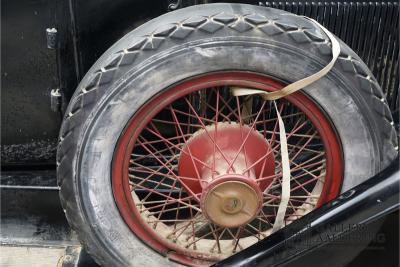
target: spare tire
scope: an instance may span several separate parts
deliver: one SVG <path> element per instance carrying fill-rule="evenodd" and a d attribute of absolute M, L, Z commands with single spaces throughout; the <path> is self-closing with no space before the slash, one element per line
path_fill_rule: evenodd
<path fill-rule="evenodd" d="M 162 266 L 166 264 L 203 265 L 213 263 L 253 244 L 270 234 L 279 201 L 281 171 L 276 113 L 271 102 L 265 102 L 259 97 L 233 97 L 229 89 L 234 86 L 273 91 L 316 72 L 329 62 L 332 56 L 329 39 L 318 26 L 302 17 L 270 8 L 238 4 L 211 4 L 191 7 L 169 13 L 152 20 L 129 33 L 109 49 L 92 67 L 81 82 L 71 100 L 62 125 L 57 159 L 61 201 L 68 220 L 84 246 L 97 262 L 105 266 Z M 291 199 L 286 215 L 287 224 L 382 170 L 397 154 L 397 142 L 391 114 L 382 91 L 368 68 L 352 50 L 341 42 L 341 53 L 333 69 L 326 76 L 305 89 L 276 102 L 286 126 L 291 166 Z"/>

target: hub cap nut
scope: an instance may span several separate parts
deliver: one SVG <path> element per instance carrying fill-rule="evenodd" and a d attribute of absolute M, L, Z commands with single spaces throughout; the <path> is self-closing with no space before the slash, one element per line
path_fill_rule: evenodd
<path fill-rule="evenodd" d="M 261 205 L 262 195 L 258 187 L 251 184 L 247 183 L 248 179 L 240 179 L 228 180 L 226 177 L 224 182 L 218 182 L 218 178 L 216 183 L 211 183 L 202 195 L 202 208 L 205 212 L 205 216 L 214 223 L 220 226 L 230 228 L 238 227 L 246 224 L 252 220 L 258 213 Z"/>

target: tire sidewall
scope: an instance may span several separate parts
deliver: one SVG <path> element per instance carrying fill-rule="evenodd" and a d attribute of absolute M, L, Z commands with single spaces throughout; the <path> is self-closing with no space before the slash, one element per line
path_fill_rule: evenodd
<path fill-rule="evenodd" d="M 204 39 L 165 51 L 153 58 L 142 63 L 140 67 L 134 67 L 108 90 L 84 124 L 77 155 L 74 160 L 76 172 L 76 190 L 79 194 L 78 199 L 87 223 L 93 231 L 95 237 L 115 258 L 128 265 L 158 266 L 162 264 L 175 265 L 163 256 L 150 249 L 135 236 L 127 226 L 120 215 L 114 200 L 111 184 L 111 171 L 113 156 L 118 139 L 131 118 L 139 108 L 156 94 L 185 79 L 210 72 L 234 70 L 255 72 L 275 77 L 287 82 L 293 82 L 314 73 L 323 66 L 324 60 L 317 57 L 305 56 L 303 52 L 290 46 L 279 45 L 270 40 L 255 38 L 227 37 Z M 339 70 L 334 69 L 328 75 L 305 89 L 305 93 L 314 99 L 331 120 L 341 143 L 345 165 L 342 192 L 356 185 L 377 172 L 380 164 L 375 156 L 377 152 L 376 142 L 371 135 L 371 128 L 357 101 L 355 85 L 344 77 Z"/>

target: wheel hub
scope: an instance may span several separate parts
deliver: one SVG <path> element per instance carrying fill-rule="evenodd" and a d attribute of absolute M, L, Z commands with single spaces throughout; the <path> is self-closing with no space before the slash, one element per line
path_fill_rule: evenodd
<path fill-rule="evenodd" d="M 219 123 L 216 125 L 210 125 L 196 132 L 186 143 L 181 153 L 178 166 L 178 172 L 187 187 L 189 187 L 193 193 L 200 193 L 214 180 L 227 174 L 241 175 L 247 179 L 253 180 L 262 177 L 273 176 L 275 172 L 275 163 L 274 156 L 266 139 L 257 131 L 247 126 L 234 123 Z M 270 179 L 261 180 L 258 185 L 261 191 L 265 190 L 274 180 Z M 205 167 L 206 163 L 210 168 Z M 191 179 L 185 179 L 187 177 Z"/>
<path fill-rule="evenodd" d="M 201 193 L 201 205 L 206 217 L 218 225 L 230 228 L 246 224 L 258 213 L 262 202 L 262 192 L 272 183 L 273 179 L 266 179 L 256 183 L 257 178 L 273 176 L 275 166 L 273 154 L 267 141 L 259 132 L 247 126 L 229 123 L 219 123 L 215 125 L 211 125 L 197 132 L 187 142 L 181 153 L 178 167 L 179 173 L 186 187 L 195 194 Z M 206 163 L 210 168 L 203 167 Z"/>
<path fill-rule="evenodd" d="M 203 210 L 206 217 L 214 223 L 220 226 L 230 228 L 237 227 L 248 223 L 257 215 L 262 204 L 262 193 L 256 182 L 249 180 L 246 176 L 232 175 L 225 175 L 216 179 L 203 191 L 201 201 L 202 210 Z"/>

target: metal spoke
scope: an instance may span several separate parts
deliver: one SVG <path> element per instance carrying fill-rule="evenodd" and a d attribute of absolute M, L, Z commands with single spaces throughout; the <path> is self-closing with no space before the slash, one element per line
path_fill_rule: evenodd
<path fill-rule="evenodd" d="M 188 104 L 199 121 L 201 125 L 202 125 L 205 132 L 209 138 L 215 145 L 217 149 L 222 156 L 226 161 L 228 164 L 229 162 L 229 161 L 225 155 L 222 150 L 219 146 L 211 136 L 206 127 L 199 116 L 197 114 L 190 102 L 188 101 L 186 97 L 184 99 Z"/>
<path fill-rule="evenodd" d="M 196 258 L 199 253 L 213 259 L 219 259 L 243 249 L 269 236 L 274 225 L 277 211 L 281 201 L 282 170 L 279 129 L 277 114 L 279 111 L 285 124 L 290 167 L 290 196 L 284 219 L 285 224 L 297 219 L 315 208 L 322 195 L 320 188 L 326 184 L 328 166 L 332 160 L 326 147 L 325 136 L 306 109 L 298 106 L 285 98 L 277 100 L 278 111 L 272 106 L 272 102 L 263 100 L 260 95 L 242 96 L 233 96 L 228 85 L 207 87 L 182 95 L 156 103 L 165 103 L 158 108 L 159 112 L 141 124 L 140 132 L 132 134 L 134 136 L 127 147 L 133 147 L 124 169 L 124 183 L 130 188 L 136 211 L 134 225 L 140 227 L 147 224 L 145 231 L 151 231 L 151 237 L 163 239 L 168 249 Z M 238 210 L 250 218 L 239 223 L 230 225 L 229 217 L 221 224 L 209 209 L 208 194 L 212 191 L 211 203 L 220 201 L 217 196 L 221 192 L 213 191 L 218 184 L 236 182 L 240 181 L 257 191 L 257 201 L 253 212 Z M 254 180 L 240 180 L 243 177 Z M 246 198 L 248 206 L 251 198 Z M 230 146 L 232 140 L 237 143 Z M 169 248 L 168 243 L 174 243 Z"/>
<path fill-rule="evenodd" d="M 188 152 L 191 159 L 193 165 L 195 169 L 195 171 L 201 185 L 202 185 L 201 180 L 200 174 L 198 170 L 197 166 L 195 163 L 193 156 L 191 152 L 190 146 L 187 146 L 187 141 L 185 137 L 183 137 L 184 143 L 185 143 L 187 148 L 188 148 Z M 181 135 L 183 136 L 184 134 L 181 127 L 177 117 L 175 113 L 175 110 L 170 105 L 170 110 L 174 120 L 176 123 L 177 128 L 178 128 Z"/>

